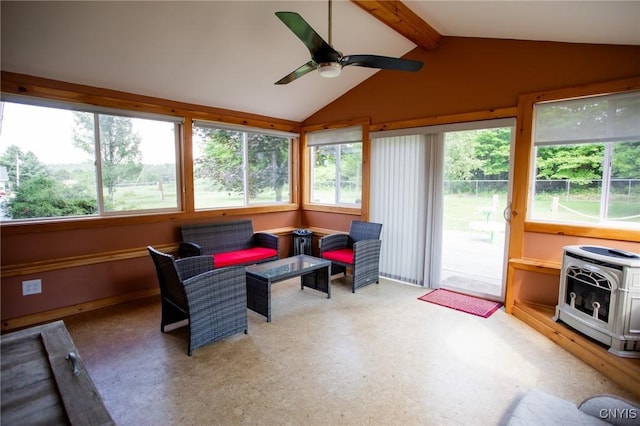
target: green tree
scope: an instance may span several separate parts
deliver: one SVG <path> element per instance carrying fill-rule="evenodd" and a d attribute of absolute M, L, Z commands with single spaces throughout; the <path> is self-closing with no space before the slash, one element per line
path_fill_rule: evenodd
<path fill-rule="evenodd" d="M 361 189 L 362 163 L 362 143 L 349 143 L 341 145 L 340 158 L 340 179 L 342 183 L 356 189 Z"/>
<path fill-rule="evenodd" d="M 476 141 L 477 131 L 461 131 L 446 133 L 445 154 L 445 180 L 451 181 L 462 180 L 469 180 L 474 178 L 474 171 L 482 166 L 482 161 L 476 157 L 475 149 L 477 144 Z"/>
<path fill-rule="evenodd" d="M 478 179 L 508 179 L 510 150 L 511 128 L 498 128 L 481 131 L 476 138 L 475 152 L 476 158 L 480 160 L 481 164 L 476 173 Z"/>
<path fill-rule="evenodd" d="M 583 99 L 561 102 L 553 106 L 540 108 L 536 112 L 536 140 L 566 144 L 576 140 L 586 142 L 588 137 L 595 143 L 584 144 L 548 146 L 538 148 L 538 177 L 544 179 L 570 179 L 584 185 L 602 177 L 605 143 L 600 141 L 609 140 L 609 124 L 625 129 L 628 134 L 637 134 L 638 124 L 637 118 L 640 111 L 640 102 L 637 97 L 625 97 L 613 99 L 594 97 L 588 103 Z M 625 143 L 619 143 L 615 145 L 612 174 L 618 178 L 637 178 L 637 172 L 640 168 L 640 141 Z"/>
<path fill-rule="evenodd" d="M 44 175 L 39 175 L 22 182 L 15 192 L 15 197 L 9 201 L 7 210 L 12 219 L 51 217 L 94 214 L 97 210 L 95 200 L 83 192 L 81 187 L 73 186 L 67 187 Z"/>
<path fill-rule="evenodd" d="M 273 190 L 275 194 L 275 201 L 282 201 L 283 197 L 283 188 L 289 183 L 289 140 L 286 138 L 267 135 L 256 133 L 249 133 L 248 138 L 249 170 L 249 194 L 254 199 L 259 193 L 268 188 Z"/>
<path fill-rule="evenodd" d="M 49 174 L 46 166 L 39 160 L 35 154 L 30 151 L 24 153 L 17 145 L 10 145 L 0 157 L 0 166 L 4 166 L 7 170 L 10 182 L 13 187 L 17 186 L 21 183 L 38 176 L 45 176 Z"/>
<path fill-rule="evenodd" d="M 161 181 L 164 182 L 170 182 L 174 181 L 176 177 L 175 168 L 175 164 L 168 163 L 166 164 L 146 164 L 140 174 L 139 181 L 148 183 L 152 182 L 156 183 Z"/>
<path fill-rule="evenodd" d="M 213 184 L 215 189 L 242 194 L 244 189 L 243 176 L 242 132 L 195 127 L 193 132 L 199 135 L 202 142 L 202 155 L 194 161 L 194 174 L 196 178 L 202 179 Z"/>
<path fill-rule="evenodd" d="M 87 192 L 86 187 L 79 183 L 65 185 L 61 183 L 65 177 L 71 182 L 70 176 L 62 175 L 58 177 L 31 152 L 23 153 L 16 145 L 10 145 L 0 157 L 0 165 L 6 166 L 13 189 L 13 196 L 8 198 L 6 208 L 8 215 L 13 219 L 68 216 L 73 215 L 85 215 L 95 213 L 97 206 L 95 199 Z"/>
<path fill-rule="evenodd" d="M 597 144 L 581 144 L 573 145 L 553 146 L 538 148 L 537 171 L 537 179 L 569 179 L 574 183 L 584 185 L 602 177 L 602 165 L 604 148 L 604 144 L 599 143 Z"/>
<path fill-rule="evenodd" d="M 319 190 L 329 188 L 334 186 L 336 182 L 336 145 L 319 145 L 312 147 L 314 154 L 313 181 L 314 189 Z"/>
<path fill-rule="evenodd" d="M 314 153 L 314 172 L 318 181 L 335 181 L 336 177 L 336 166 L 337 158 L 340 157 L 340 179 L 343 181 L 357 182 L 360 178 L 361 174 L 362 156 L 362 144 L 358 142 L 354 143 L 320 145 L 316 145 Z"/>
<path fill-rule="evenodd" d="M 194 177 L 210 182 L 216 189 L 238 194 L 244 194 L 243 132 L 195 127 L 194 131 L 202 141 L 202 155 L 195 162 Z M 249 178 L 248 185 L 248 194 L 250 198 L 255 198 L 266 189 L 272 189 L 276 195 L 276 201 L 282 201 L 282 190 L 289 180 L 289 143 L 287 138 L 273 136 L 256 133 L 247 133 Z"/>
<path fill-rule="evenodd" d="M 614 178 L 636 179 L 639 177 L 640 167 L 640 141 L 636 142 L 624 143 L 617 144 L 614 150 L 613 157 L 612 174 Z"/>
<path fill-rule="evenodd" d="M 74 145 L 93 156 L 95 151 L 94 132 L 94 117 L 98 117 L 98 122 L 100 142 L 100 152 L 102 175 L 102 184 L 107 190 L 109 203 L 113 203 L 116 186 L 120 183 L 136 179 L 142 169 L 142 155 L 140 149 L 141 137 L 133 129 L 133 122 L 131 118 L 99 114 L 75 113 Z"/>

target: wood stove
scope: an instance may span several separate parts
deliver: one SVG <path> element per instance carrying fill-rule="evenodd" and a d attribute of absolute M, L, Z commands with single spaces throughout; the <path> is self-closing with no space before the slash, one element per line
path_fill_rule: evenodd
<path fill-rule="evenodd" d="M 620 357 L 640 358 L 640 254 L 599 246 L 574 246 L 564 247 L 558 302 L 554 321 L 561 321 L 580 332 L 610 347 L 608 351 Z"/>

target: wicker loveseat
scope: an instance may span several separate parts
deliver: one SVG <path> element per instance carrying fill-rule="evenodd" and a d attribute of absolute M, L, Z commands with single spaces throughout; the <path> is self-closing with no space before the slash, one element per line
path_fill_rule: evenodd
<path fill-rule="evenodd" d="M 240 220 L 238 221 L 222 222 L 203 224 L 189 224 L 181 227 L 182 239 L 179 248 L 179 254 L 180 258 L 201 255 L 212 255 L 215 268 L 231 266 L 242 266 L 279 259 L 279 238 L 274 234 L 262 232 L 254 233 L 252 220 Z"/>

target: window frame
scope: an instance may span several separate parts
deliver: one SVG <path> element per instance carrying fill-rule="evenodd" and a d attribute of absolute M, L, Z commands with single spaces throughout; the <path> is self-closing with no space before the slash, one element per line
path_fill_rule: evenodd
<path fill-rule="evenodd" d="M 38 232 L 57 232 L 69 230 L 91 229 L 115 226 L 130 226 L 177 221 L 209 220 L 216 217 L 231 217 L 296 211 L 300 209 L 301 191 L 299 186 L 301 169 L 300 140 L 301 124 L 294 121 L 231 111 L 215 107 L 174 101 L 110 89 L 84 85 L 5 71 L 1 75 L 2 84 L 1 93 L 3 99 L 7 99 L 11 96 L 22 96 L 46 102 L 65 102 L 76 104 L 81 102 L 101 108 L 106 108 L 172 116 L 183 119 L 180 153 L 179 171 L 182 183 L 180 190 L 182 197 L 182 209 L 177 212 L 101 217 L 64 218 L 39 221 L 1 222 L 0 227 L 3 235 L 17 235 Z M 294 166 L 292 170 L 294 183 L 292 203 L 274 206 L 261 206 L 212 211 L 194 212 L 193 205 L 191 126 L 194 119 L 210 120 L 239 125 L 247 125 L 256 128 L 278 130 L 295 133 L 298 137 L 294 140 L 292 153 Z"/>
<path fill-rule="evenodd" d="M 539 92 L 522 95 L 518 97 L 518 130 L 516 134 L 515 163 L 515 168 L 520 171 L 514 175 L 514 198 L 511 210 L 511 226 L 513 234 L 524 232 L 605 239 L 636 242 L 640 242 L 640 234 L 637 229 L 616 227 L 583 225 L 545 222 L 531 220 L 527 219 L 528 202 L 532 176 L 530 164 L 531 158 L 534 154 L 533 133 L 534 121 L 533 107 L 534 103 L 606 94 L 620 93 L 640 90 L 640 78 L 630 78 L 630 79 L 611 81 L 561 89 L 545 92 Z M 516 253 L 510 251 L 510 256 Z"/>
<path fill-rule="evenodd" d="M 342 169 L 344 150 L 348 145 L 353 145 L 360 144 L 360 174 L 361 176 L 362 160 L 362 142 L 347 142 L 349 143 L 322 145 L 317 145 L 310 148 L 310 163 L 311 167 L 310 186 L 311 190 L 310 197 L 312 200 L 315 193 L 314 189 L 315 185 L 315 154 L 316 152 L 315 147 L 328 147 L 332 148 L 332 154 L 335 159 L 335 184 L 333 190 L 333 196 L 334 202 L 329 202 L 311 201 L 313 204 L 334 206 L 352 208 L 358 208 L 362 203 L 352 203 L 341 201 L 343 179 L 342 178 Z M 360 183 L 360 201 L 362 196 L 362 188 Z"/>
<path fill-rule="evenodd" d="M 144 216 L 152 214 L 174 214 L 182 210 L 183 202 L 183 189 L 184 185 L 181 172 L 181 150 L 184 118 L 183 117 L 139 111 L 134 111 L 88 104 L 42 98 L 38 97 L 9 94 L 2 92 L 2 102 L 37 107 L 41 107 L 70 112 L 79 112 L 91 114 L 94 123 L 100 121 L 100 116 L 106 116 L 147 120 L 173 124 L 174 142 L 176 204 L 175 207 L 161 207 L 145 209 L 115 210 L 108 210 L 105 206 L 103 163 L 101 153 L 100 126 L 94 126 L 94 143 L 96 148 L 93 153 L 96 205 L 97 213 L 89 215 L 75 215 L 14 219 L 1 222 L 3 227 L 9 225 L 25 223 L 53 223 L 63 221 L 78 221 L 102 219 L 114 217 L 123 217 Z"/>
<path fill-rule="evenodd" d="M 242 133 L 243 180 L 243 205 L 239 205 L 212 207 L 196 207 L 195 176 L 195 167 L 193 168 L 192 177 L 194 187 L 193 194 L 193 207 L 195 212 L 201 212 L 221 210 L 240 209 L 251 209 L 259 207 L 275 207 L 292 204 L 296 198 L 295 191 L 297 187 L 294 181 L 295 176 L 294 169 L 295 142 L 299 136 L 297 133 L 266 129 L 242 125 L 234 125 L 215 121 L 203 120 L 193 120 L 191 127 L 191 140 L 193 145 L 194 138 L 193 136 L 195 127 L 199 127 L 231 131 Z M 259 203 L 251 202 L 248 192 L 250 167 L 249 160 L 249 133 L 271 136 L 287 138 L 289 146 L 288 153 L 288 171 L 289 195 L 288 200 L 279 202 L 273 202 Z M 195 162 L 195 157 L 192 157 Z"/>
<path fill-rule="evenodd" d="M 338 123 L 313 125 L 302 129 L 302 175 L 304 176 L 302 196 L 302 206 L 303 210 L 346 214 L 368 218 L 369 210 L 370 176 L 370 156 L 371 142 L 369 137 L 370 123 L 368 118 L 361 118 Z M 313 143 L 309 145 L 309 134 L 313 132 L 328 131 L 346 128 L 360 126 L 362 135 L 360 141 L 362 143 L 361 174 L 361 190 L 360 205 L 350 204 L 331 204 L 312 202 L 311 198 L 313 181 L 312 164 L 312 155 L 311 151 Z"/>
<path fill-rule="evenodd" d="M 539 124 L 539 117 L 547 108 L 562 107 L 567 104 L 578 104 L 581 110 L 591 106 L 590 100 L 599 99 L 598 103 L 607 102 L 608 108 L 615 107 L 618 101 L 625 98 L 640 99 L 640 91 L 630 91 L 621 93 L 593 95 L 568 99 L 560 99 L 552 101 L 537 102 L 533 105 L 534 111 L 534 135 L 532 142 L 534 146 L 531 158 L 531 188 L 529 192 L 527 221 L 536 222 L 591 226 L 595 225 L 605 227 L 634 228 L 635 224 L 627 222 L 621 222 L 608 217 L 611 194 L 612 169 L 614 144 L 622 144 L 634 141 L 638 138 L 632 134 L 640 130 L 629 128 L 628 122 L 626 128 L 608 126 L 608 121 L 590 129 L 574 130 L 569 132 L 565 129 L 561 129 L 562 137 L 558 138 L 557 133 L 549 133 L 545 136 L 541 136 L 537 133 L 541 130 L 535 123 Z M 536 204 L 537 186 L 538 181 L 537 176 L 539 151 L 548 147 L 576 147 L 581 146 L 602 146 L 602 172 L 598 179 L 592 179 L 601 183 L 599 192 L 598 217 L 597 222 L 581 221 L 569 221 L 558 219 L 549 219 L 538 216 L 534 217 L 532 209 Z M 589 126 L 581 118 L 572 114 L 571 119 L 581 121 L 584 126 Z M 616 116 L 606 118 L 613 119 L 615 126 Z M 615 129 L 617 136 L 611 133 Z M 633 180 L 639 180 L 636 176 Z"/>

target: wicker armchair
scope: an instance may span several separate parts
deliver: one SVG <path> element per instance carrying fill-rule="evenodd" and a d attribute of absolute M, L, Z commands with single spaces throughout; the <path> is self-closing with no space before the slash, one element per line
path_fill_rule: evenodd
<path fill-rule="evenodd" d="M 196 256 L 175 260 L 173 256 L 160 252 L 149 245 L 148 250 L 154 263 L 161 292 L 162 308 L 161 331 L 165 333 L 165 326 L 188 319 L 189 331 L 188 356 L 197 348 L 243 331 L 246 335 L 248 331 L 247 314 L 246 276 L 244 267 L 232 267 L 213 270 L 213 260 L 211 256 Z"/>
<path fill-rule="evenodd" d="M 381 243 L 380 236 L 382 224 L 369 222 L 352 221 L 349 234 L 331 234 L 320 239 L 320 257 L 332 261 L 332 273 L 343 272 L 346 276 L 346 268 L 351 268 L 353 276 L 352 292 L 359 288 L 375 282 L 379 283 L 379 263 Z"/>

